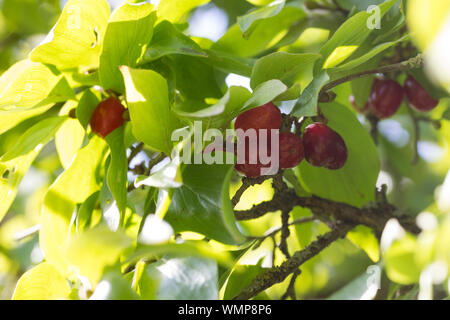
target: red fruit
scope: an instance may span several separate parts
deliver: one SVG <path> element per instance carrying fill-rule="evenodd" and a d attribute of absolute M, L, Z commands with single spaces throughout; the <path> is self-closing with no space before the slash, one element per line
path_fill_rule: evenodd
<path fill-rule="evenodd" d="M 93 132 L 100 136 L 104 138 L 117 128 L 123 125 L 124 121 L 123 116 L 125 109 L 121 103 L 117 98 L 111 97 L 101 102 L 94 111 L 90 123 Z"/>
<path fill-rule="evenodd" d="M 341 136 L 326 125 L 321 123 L 313 123 L 305 129 L 303 137 L 303 143 L 306 160 L 313 166 L 321 167 L 325 167 L 332 170 L 336 170 L 341 168 L 346 164 L 348 153 L 346 145 Z"/>
<path fill-rule="evenodd" d="M 283 132 L 279 134 L 279 165 L 281 169 L 285 169 L 292 168 L 296 167 L 304 158 L 304 150 L 302 141 L 299 136 L 289 132 Z"/>
<path fill-rule="evenodd" d="M 256 145 L 251 144 L 249 137 L 245 137 L 245 163 L 241 164 L 236 164 L 235 169 L 243 174 L 248 177 L 253 178 L 261 176 L 261 169 L 271 165 L 265 165 L 261 164 L 259 154 L 259 141 L 257 141 Z M 256 155 L 256 163 L 252 164 L 250 162 L 250 155 Z M 236 145 L 235 153 L 237 154 L 239 151 Z M 268 146 L 269 150 L 268 153 L 270 156 L 270 143 Z"/>
<path fill-rule="evenodd" d="M 431 110 L 435 108 L 438 104 L 440 100 L 433 99 L 423 86 L 413 77 L 410 74 L 405 81 L 404 86 L 404 90 L 408 100 L 411 105 L 417 110 L 422 112 L 426 112 Z"/>
<path fill-rule="evenodd" d="M 250 178 L 254 178 L 262 176 L 261 175 L 261 170 L 264 166 L 260 163 L 254 164 L 244 163 L 246 164 L 237 164 L 235 165 L 235 169 L 246 176 Z"/>
<path fill-rule="evenodd" d="M 235 122 L 235 129 L 241 129 L 245 131 L 249 129 L 256 129 L 254 130 L 265 129 L 269 130 L 272 129 L 280 129 L 282 122 L 282 116 L 279 108 L 270 102 L 266 104 L 247 111 L 243 113 L 238 116 Z M 267 133 L 270 135 L 270 132 Z"/>
<path fill-rule="evenodd" d="M 403 100 L 403 88 L 395 81 L 390 79 L 384 80 L 380 80 L 376 79 L 373 84 L 372 90 L 371 94 L 369 98 L 369 107 L 371 112 L 380 119 L 392 117 L 398 110 Z"/>

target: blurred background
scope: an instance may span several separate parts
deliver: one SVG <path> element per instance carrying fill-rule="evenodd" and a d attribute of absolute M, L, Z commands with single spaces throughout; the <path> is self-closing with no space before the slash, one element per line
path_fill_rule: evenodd
<path fill-rule="evenodd" d="M 379 129 L 381 134 L 379 147 L 383 165 L 378 184 L 387 184 L 389 199 L 399 207 L 407 208 L 416 215 L 429 212 L 436 216 L 450 212 L 450 125 L 445 121 L 441 130 L 437 130 L 427 123 L 421 123 L 422 136 L 418 149 L 421 160 L 416 166 L 411 165 L 413 134 L 413 125 L 404 109 L 394 117 L 380 122 Z M 53 182 L 62 170 L 54 145 L 50 142 L 39 156 L 21 184 L 18 196 L 6 217 L 0 224 L 0 299 L 9 299 L 21 274 L 42 260 L 43 256 L 38 244 L 36 229 L 41 201 L 48 185 Z M 41 42 L 57 20 L 65 1 L 55 0 L 0 0 L 0 74 L 16 61 L 26 58 L 31 49 Z M 365 253 L 347 240 L 342 240 L 333 245 L 333 250 L 326 250 L 323 254 L 307 263 L 302 269 L 301 279 L 295 284 L 298 295 L 303 298 L 326 298 L 346 283 L 360 275 L 373 263 Z M 193 36 L 207 38 L 216 42 L 239 17 L 254 7 L 245 0 L 213 0 L 212 2 L 195 10 L 189 18 L 189 27 L 186 32 Z M 278 49 L 291 52 L 313 51 L 326 41 L 330 33 L 328 29 L 306 28 L 297 41 Z M 292 237 L 290 244 L 295 251 L 306 245 L 318 233 L 322 233 L 327 227 L 314 222 L 296 227 L 297 237 Z M 248 189 L 237 209 L 247 209 L 254 203 L 270 199 L 272 192 L 270 183 Z M 40 119 L 36 117 L 25 121 L 0 136 L 0 154 L 13 147 L 21 132 Z M 242 227 L 251 235 L 262 234 L 271 227 L 279 224 L 279 215 L 272 214 L 251 223 L 243 223 Z M 272 244 L 269 240 L 240 263 L 255 264 L 255 261 L 262 261 L 263 266 L 270 266 L 272 262 L 271 254 Z M 231 74 L 226 79 L 227 86 L 240 85 L 249 88 L 249 78 Z M 450 105 L 448 99 L 443 99 L 439 107 L 432 111 L 431 117 L 439 120 Z M 339 100 L 351 107 L 348 101 L 351 91 L 349 86 L 340 86 L 338 90 Z M 269 289 L 269 296 L 279 297 L 285 291 L 282 285 Z M 296 219 L 309 213 L 297 208 L 293 215 Z M 341 20 L 327 23 L 331 30 L 339 25 Z M 108 0 L 114 9 L 122 0 Z M 282 257 L 275 256 L 275 261 L 280 262 Z M 366 125 L 364 118 L 360 115 L 360 120 Z M 287 102 L 283 108 L 290 108 Z M 233 187 L 238 188 L 237 181 Z"/>

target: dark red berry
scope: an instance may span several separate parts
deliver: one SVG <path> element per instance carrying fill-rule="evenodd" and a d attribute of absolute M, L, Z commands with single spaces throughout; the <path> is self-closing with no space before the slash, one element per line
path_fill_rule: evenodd
<path fill-rule="evenodd" d="M 123 125 L 124 121 L 123 116 L 125 109 L 121 103 L 117 98 L 111 97 L 101 102 L 94 111 L 90 123 L 93 132 L 100 136 L 104 138 L 117 128 Z"/>
<path fill-rule="evenodd" d="M 269 167 L 271 164 L 263 165 L 260 160 L 259 151 L 259 138 L 256 142 L 256 144 L 250 144 L 250 137 L 245 137 L 245 147 L 244 164 L 235 164 L 235 169 L 243 174 L 248 177 L 253 178 L 261 176 L 261 169 L 265 167 Z M 250 155 L 256 156 L 256 163 L 250 163 Z M 236 146 L 235 152 L 237 155 L 240 151 L 238 146 Z M 268 144 L 268 151 L 267 153 L 270 157 L 270 144 Z"/>
<path fill-rule="evenodd" d="M 313 166 L 321 167 L 325 167 L 332 170 L 336 170 L 341 168 L 346 164 L 348 153 L 347 148 L 345 143 L 341 136 L 336 132 L 323 123 L 313 123 L 305 129 L 303 137 L 303 143 L 306 160 Z"/>
<path fill-rule="evenodd" d="M 245 131 L 249 129 L 256 129 L 254 130 L 265 129 L 269 130 L 272 129 L 280 129 L 282 122 L 282 116 L 279 108 L 270 102 L 264 105 L 249 110 L 239 115 L 236 120 L 235 125 L 235 129 L 241 129 Z M 270 132 L 267 133 L 270 135 Z"/>
<path fill-rule="evenodd" d="M 303 145 L 302 141 L 299 136 L 289 132 L 283 132 L 279 134 L 279 165 L 281 169 L 285 169 L 292 168 L 296 167 L 304 158 L 304 152 Z"/>
<path fill-rule="evenodd" d="M 435 108 L 439 104 L 439 100 L 433 99 L 427 91 L 413 76 L 409 75 L 405 81 L 404 86 L 404 90 L 408 100 L 411 105 L 417 110 L 422 112 L 426 112 L 431 110 Z"/>
<path fill-rule="evenodd" d="M 403 88 L 395 81 L 390 79 L 382 80 L 376 79 L 373 85 L 371 94 L 369 98 L 369 107 L 371 112 L 377 117 L 381 119 L 388 118 L 394 115 L 398 110 L 403 100 Z"/>

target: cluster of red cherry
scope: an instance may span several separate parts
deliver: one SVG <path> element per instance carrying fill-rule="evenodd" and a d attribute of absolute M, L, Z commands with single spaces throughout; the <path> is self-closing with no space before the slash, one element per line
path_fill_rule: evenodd
<path fill-rule="evenodd" d="M 376 116 L 377 118 L 382 119 L 388 118 L 392 116 L 397 112 L 401 105 L 405 96 L 412 107 L 419 112 L 426 112 L 435 108 L 438 104 L 440 100 L 433 99 L 424 87 L 412 76 L 409 74 L 404 83 L 403 87 L 397 82 L 391 79 L 386 79 L 382 80 L 378 78 L 374 81 L 369 99 L 364 108 L 360 109 L 356 105 L 353 95 L 351 98 L 351 102 L 356 109 L 362 113 L 369 112 Z"/>
<path fill-rule="evenodd" d="M 283 131 L 279 133 L 279 169 L 287 169 L 295 167 L 305 158 L 311 165 L 336 170 L 342 168 L 346 162 L 348 153 L 345 143 L 341 136 L 326 125 L 322 123 L 313 123 L 306 127 L 302 137 L 288 131 Z M 271 103 L 261 106 L 247 111 L 238 116 L 235 123 L 235 129 L 241 129 L 245 132 L 250 129 L 256 130 L 258 139 L 259 139 L 259 131 L 264 129 L 269 131 L 273 129 L 279 130 L 282 124 L 282 115 L 278 107 Z M 257 177 L 261 176 L 261 169 L 270 167 L 270 164 L 262 164 L 259 158 L 258 150 L 252 150 L 246 142 L 246 148 L 245 163 L 235 165 L 235 169 L 248 177 Z M 249 156 L 252 153 L 258 154 L 256 163 L 249 163 Z M 271 143 L 267 143 L 268 154 L 271 153 L 270 147 Z"/>
<path fill-rule="evenodd" d="M 279 132 L 279 141 L 277 145 L 279 153 L 279 169 L 287 169 L 295 167 L 304 159 L 314 166 L 327 168 L 331 170 L 341 169 L 346 164 L 348 153 L 346 144 L 340 135 L 325 124 L 317 122 L 306 127 L 302 137 L 288 131 Z M 412 107 L 421 112 L 430 111 L 438 105 L 439 101 L 432 98 L 425 88 L 412 76 L 408 76 L 403 87 L 395 81 L 390 79 L 376 79 L 373 84 L 369 100 L 363 109 L 359 109 L 352 99 L 352 103 L 360 112 L 369 112 L 381 119 L 390 117 L 396 113 L 400 106 L 405 95 Z M 258 140 L 260 136 L 259 131 L 264 129 L 268 131 L 267 137 L 270 138 L 270 129 L 280 130 L 282 123 L 282 115 L 278 107 L 271 102 L 264 105 L 247 111 L 238 116 L 235 123 L 235 129 L 242 129 L 244 133 L 250 129 L 256 130 Z M 94 111 L 90 122 L 93 132 L 104 138 L 124 123 L 123 115 L 126 110 L 118 99 L 111 97 L 101 102 Z M 262 168 L 269 168 L 271 164 L 263 164 L 259 158 L 259 139 L 256 144 L 256 150 L 250 143 L 246 143 L 244 164 L 235 164 L 235 169 L 248 177 L 260 177 Z M 250 154 L 256 155 L 256 163 L 250 163 Z M 271 140 L 267 144 L 267 155 L 270 156 Z"/>

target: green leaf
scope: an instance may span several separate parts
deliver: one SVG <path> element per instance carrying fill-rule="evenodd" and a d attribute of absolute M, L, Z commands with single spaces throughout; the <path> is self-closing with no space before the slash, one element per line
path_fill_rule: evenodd
<path fill-rule="evenodd" d="M 34 49 L 30 54 L 30 59 L 33 61 L 54 65 L 60 70 L 76 68 L 96 68 L 99 63 L 99 57 L 101 52 L 103 39 L 110 14 L 109 6 L 106 0 L 69 0 L 65 6 L 61 15 L 57 23 L 48 36 L 45 42 Z"/>
<path fill-rule="evenodd" d="M 2 14 L 5 18 L 3 29 L 4 28 L 9 31 L 18 32 L 25 37 L 32 35 L 45 33 L 53 26 L 60 12 L 60 5 L 59 1 L 51 0 L 36 1 L 20 0 L 3 0 L 1 6 Z"/>
<path fill-rule="evenodd" d="M 107 271 L 97 286 L 93 294 L 90 298 L 90 300 L 111 300 L 115 301 L 122 300 L 137 300 L 140 298 L 132 288 L 131 284 L 119 271 L 115 270 Z"/>
<path fill-rule="evenodd" d="M 81 204 L 78 210 L 76 219 L 75 224 L 76 222 L 76 230 L 79 232 L 84 231 L 82 230 L 87 229 L 92 222 L 93 218 L 93 213 L 99 201 L 99 197 L 100 193 L 98 190 L 97 192 L 93 193 L 86 201 Z"/>
<path fill-rule="evenodd" d="M 244 34 L 245 35 L 252 25 L 259 20 L 270 18 L 275 16 L 281 12 L 285 5 L 285 0 L 281 1 L 273 2 L 267 6 L 259 8 L 243 16 L 237 17 L 237 23 Z"/>
<path fill-rule="evenodd" d="M 251 76 L 252 69 L 254 61 L 251 59 L 241 58 L 237 56 L 225 52 L 221 52 L 214 50 L 204 50 L 208 54 L 208 58 L 204 61 L 209 64 L 215 68 L 228 73 L 233 73 L 247 77 Z"/>
<path fill-rule="evenodd" d="M 315 195 L 335 201 L 343 202 L 359 207 L 374 201 L 374 192 L 380 169 L 380 162 L 377 148 L 375 146 L 372 139 L 367 131 L 360 123 L 355 116 L 348 108 L 337 103 L 321 104 L 320 109 L 328 121 L 327 125 L 341 135 L 345 142 L 348 150 L 348 158 L 344 167 L 338 170 L 330 170 L 312 166 L 307 161 L 303 161 L 297 169 L 302 184 L 307 191 Z"/>
<path fill-rule="evenodd" d="M 2 156 L 1 161 L 6 162 L 27 154 L 31 152 L 40 145 L 44 145 L 48 143 L 53 137 L 62 124 L 67 120 L 67 117 L 53 117 L 42 120 L 35 125 L 28 129 L 20 138 L 13 149 L 9 150 L 6 154 Z"/>
<path fill-rule="evenodd" d="M 236 296 L 245 288 L 250 285 L 254 278 L 263 273 L 266 269 L 261 266 L 263 259 L 262 259 L 255 265 L 237 265 L 233 270 L 226 282 L 226 286 L 223 298 L 225 300 L 231 300 Z"/>
<path fill-rule="evenodd" d="M 281 81 L 286 85 L 290 87 L 295 83 L 299 74 L 310 65 L 320 58 L 320 55 L 314 54 L 295 54 L 283 52 L 276 52 L 259 59 L 255 64 L 252 72 L 251 81 L 251 87 L 254 88 L 260 84 L 268 80 L 277 79 Z"/>
<path fill-rule="evenodd" d="M 358 47 L 364 42 L 373 30 L 367 27 L 367 22 L 373 13 L 364 11 L 356 14 L 343 23 L 330 40 L 324 45 L 320 51 L 320 54 L 322 54 L 323 58 L 316 62 L 315 73 L 319 73 L 321 69 L 325 69 L 335 67 L 344 61 L 353 54 Z M 381 19 L 398 0 L 391 0 L 385 2 L 379 6 L 380 12 L 380 17 Z"/>
<path fill-rule="evenodd" d="M 103 47 L 103 51 L 100 57 L 99 77 L 103 88 L 107 89 L 111 89 L 117 92 L 124 93 L 125 88 L 119 67 L 123 65 L 131 67 L 136 67 L 138 61 L 143 55 L 153 35 L 153 26 L 156 20 L 156 13 L 153 6 L 148 3 L 131 4 L 126 3 L 115 11 L 112 15 L 106 30 Z"/>
<path fill-rule="evenodd" d="M 0 161 L 0 221 L 1 221 L 9 209 L 15 198 L 17 194 L 19 186 L 24 176 L 35 159 L 41 150 L 43 145 L 38 148 L 36 148 L 29 153 L 23 156 L 19 157 L 7 162 Z"/>
<path fill-rule="evenodd" d="M 303 248 L 307 247 L 313 239 L 315 235 L 316 227 L 317 223 L 313 222 L 299 224 L 294 226 L 295 230 L 296 237 L 299 245 Z M 310 217 L 312 212 L 308 209 L 297 207 L 291 212 L 293 219 L 296 219 Z"/>
<path fill-rule="evenodd" d="M 120 255 L 123 251 L 131 246 L 132 240 L 124 234 L 120 232 L 113 232 L 104 226 L 88 230 L 73 238 L 67 243 L 66 252 L 69 263 L 76 267 L 80 274 L 88 278 L 93 286 L 97 284 L 101 277 L 105 268 L 114 264 L 118 261 Z"/>
<path fill-rule="evenodd" d="M 235 244 L 243 242 L 245 238 L 237 228 L 229 196 L 229 180 L 232 173 L 232 166 L 212 164 L 212 165 L 203 164 L 201 165 L 186 165 L 183 172 L 183 186 L 173 191 L 172 200 L 165 219 L 171 224 L 175 232 L 188 231 L 198 232 L 208 237 L 227 244 Z"/>
<path fill-rule="evenodd" d="M 126 90 L 126 94 L 134 136 L 154 150 L 163 152 L 169 155 L 172 148 L 171 135 L 172 131 L 178 126 L 178 122 L 172 113 L 169 106 L 169 99 L 167 82 L 161 75 L 151 70 L 141 70 L 124 67 L 121 70 L 125 80 Z"/>
<path fill-rule="evenodd" d="M 450 121 L 450 108 L 449 108 L 443 113 L 442 117 L 443 119 L 448 120 Z"/>
<path fill-rule="evenodd" d="M 13 300 L 56 300 L 67 299 L 71 291 L 68 281 L 63 277 L 55 267 L 48 263 L 44 262 L 36 266 L 29 270 L 20 277 L 12 297 Z"/>
<path fill-rule="evenodd" d="M 218 300 L 218 270 L 216 261 L 195 257 L 187 257 L 179 258 L 167 257 L 158 262 L 146 266 L 137 285 L 138 291 L 143 299 L 170 300 Z"/>
<path fill-rule="evenodd" d="M 347 234 L 347 238 L 351 241 L 356 245 L 362 248 L 373 262 L 378 262 L 380 258 L 380 253 L 379 242 L 372 229 L 365 226 L 360 225 L 352 230 Z"/>
<path fill-rule="evenodd" d="M 251 57 L 271 48 L 286 34 L 291 25 L 303 19 L 306 15 L 304 11 L 300 8 L 286 5 L 280 13 L 273 17 L 261 20 L 255 26 L 252 30 L 251 34 L 243 38 L 242 31 L 237 23 L 230 28 L 229 28 L 225 35 L 211 47 L 211 49 L 223 52 L 234 54 L 241 57 Z"/>
<path fill-rule="evenodd" d="M 351 10 L 355 7 L 360 11 L 366 11 L 369 6 L 382 4 L 386 0 L 337 0 L 337 3 L 343 8 L 347 10 Z"/>
<path fill-rule="evenodd" d="M 322 88 L 327 83 L 330 78 L 326 71 L 324 70 L 317 75 L 313 80 L 305 89 L 300 97 L 295 104 L 291 114 L 298 117 L 309 116 L 313 116 L 317 115 L 317 107 L 319 95 Z"/>
<path fill-rule="evenodd" d="M 74 158 L 76 154 L 82 146 L 85 136 L 85 130 L 77 119 L 70 118 L 66 118 L 66 120 L 61 126 L 56 133 L 55 138 L 55 143 L 57 152 L 61 163 L 63 168 L 67 169 Z M 60 115 L 65 115 L 69 114 L 69 112 L 77 107 L 77 103 L 74 101 L 69 101 L 61 110 Z"/>
<path fill-rule="evenodd" d="M 182 141 L 177 144 L 172 151 L 171 157 L 171 161 L 156 172 L 147 177 L 148 176 L 140 176 L 136 179 L 135 184 L 136 188 L 140 188 L 142 186 L 148 186 L 158 188 L 177 188 L 182 186 L 181 165 L 181 154 L 185 147 L 189 147 L 189 157 L 191 149 L 190 146 L 193 131 L 191 128 L 183 128 L 179 131 L 181 137 L 184 137 Z"/>
<path fill-rule="evenodd" d="M 288 87 L 281 82 L 282 81 L 276 80 L 270 80 L 261 84 L 256 88 L 254 89 L 253 96 L 247 101 L 243 107 L 239 112 L 240 113 L 246 110 L 260 106 L 272 101 L 282 94 L 287 91 Z M 237 116 L 238 114 L 234 115 Z"/>
<path fill-rule="evenodd" d="M 5 111 L 0 111 L 0 135 L 11 129 L 23 121 L 39 115 L 44 113 L 50 109 L 55 105 L 50 104 L 44 106 L 31 109 L 21 110 L 23 109 L 16 109 Z"/>
<path fill-rule="evenodd" d="M 215 104 L 197 111 L 183 110 L 186 105 L 182 105 L 174 109 L 174 112 L 180 117 L 193 120 L 199 120 L 204 119 L 209 122 L 209 127 L 217 128 L 221 128 L 232 120 L 245 104 L 252 96 L 250 92 L 245 88 L 232 86 L 222 98 Z"/>
<path fill-rule="evenodd" d="M 148 258 L 155 258 L 155 256 L 159 256 L 168 255 L 180 257 L 194 257 L 210 259 L 214 260 L 225 267 L 233 267 L 233 261 L 229 251 L 221 251 L 204 241 L 185 241 L 179 244 L 171 243 L 165 244 L 141 246 L 129 257 L 127 261 L 130 262 Z"/>
<path fill-rule="evenodd" d="M 160 0 L 157 10 L 158 20 L 167 20 L 171 22 L 179 22 L 183 18 L 193 9 L 198 6 L 203 5 L 211 1 L 209 0 Z"/>
<path fill-rule="evenodd" d="M 177 54 L 197 56 L 207 57 L 208 56 L 197 43 L 174 27 L 169 21 L 161 21 L 155 28 L 152 40 L 139 64 L 147 63 L 160 58 L 166 55 Z"/>
<path fill-rule="evenodd" d="M 50 104 L 68 100 L 75 98 L 73 91 L 68 84 L 66 80 L 63 76 L 56 74 L 49 68 L 43 64 L 32 62 L 29 60 L 23 60 L 16 63 L 4 73 L 0 78 L 0 109 L 6 110 L 23 109 L 28 109 L 34 107 L 41 107 Z"/>
<path fill-rule="evenodd" d="M 83 203 L 94 193 L 99 190 L 102 180 L 98 173 L 104 161 L 106 150 L 106 143 L 100 137 L 94 136 L 90 141 L 88 145 L 79 151 L 68 169 L 64 171 L 49 189 L 44 199 L 41 217 L 40 245 L 45 254 L 46 260 L 54 265 L 64 275 L 70 274 L 69 263 L 66 256 L 67 252 L 65 247 L 72 229 L 70 229 L 72 217 L 76 204 Z"/>
<path fill-rule="evenodd" d="M 380 285 L 380 283 L 378 282 L 371 283 L 371 281 L 381 281 L 381 267 L 377 266 L 370 266 L 367 271 L 359 276 L 331 295 L 327 300 L 360 300 L 370 298 L 372 298 L 374 288 L 369 285 Z M 367 298 L 366 294 L 371 294 L 371 296 Z M 375 278 L 379 275 L 379 279 Z M 373 269 L 369 269 L 373 267 Z M 373 272 L 369 271 L 373 270 Z M 379 274 L 375 273 L 379 272 Z"/>
<path fill-rule="evenodd" d="M 421 270 L 415 258 L 415 253 L 417 249 L 417 240 L 411 235 L 408 234 L 400 240 L 395 241 L 387 251 L 383 255 L 383 262 L 384 260 L 387 274 L 390 280 L 400 284 L 407 285 L 415 283 L 418 283 L 420 276 Z"/>
<path fill-rule="evenodd" d="M 107 173 L 107 184 L 116 202 L 118 208 L 122 216 L 126 213 L 125 212 L 127 201 L 127 179 L 128 165 L 126 152 L 126 148 L 124 142 L 124 126 L 122 126 L 115 130 L 105 138 L 111 150 L 111 159 Z"/>
<path fill-rule="evenodd" d="M 100 102 L 100 98 L 91 90 L 89 89 L 84 91 L 80 98 L 76 111 L 76 115 L 81 125 L 85 128 L 89 125 L 92 115 L 92 114 Z"/>
<path fill-rule="evenodd" d="M 353 59 L 348 62 L 337 67 L 335 71 L 341 72 L 346 70 L 350 70 L 359 66 L 365 63 L 377 55 L 390 48 L 402 42 L 409 40 L 409 35 L 405 35 L 399 39 L 392 41 L 380 44 L 374 47 L 371 46 L 370 50 L 364 54 L 357 58 Z M 330 75 L 335 72 L 334 68 L 329 70 Z M 367 69 L 367 65 L 366 67 L 365 69 Z"/>
<path fill-rule="evenodd" d="M 186 98 L 190 99 L 203 100 L 206 98 L 220 98 L 223 94 L 221 87 L 218 82 L 215 70 L 212 66 L 208 64 L 206 59 L 199 57 L 180 55 L 175 55 L 170 57 L 170 63 L 175 72 L 176 87 Z"/>

